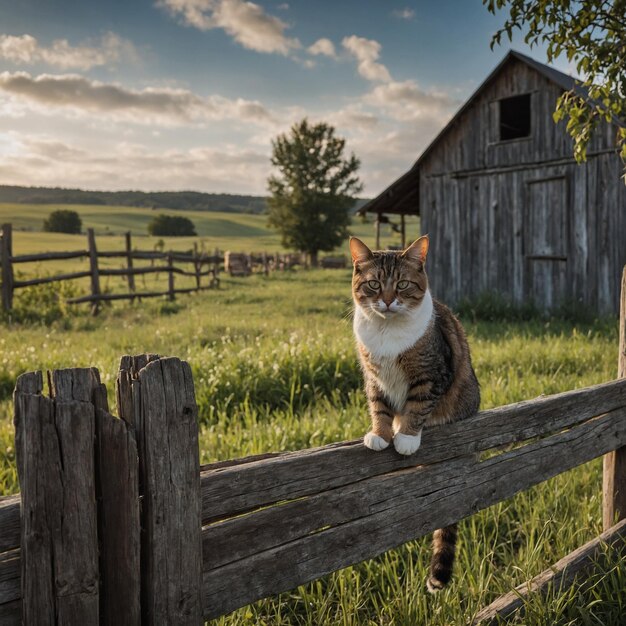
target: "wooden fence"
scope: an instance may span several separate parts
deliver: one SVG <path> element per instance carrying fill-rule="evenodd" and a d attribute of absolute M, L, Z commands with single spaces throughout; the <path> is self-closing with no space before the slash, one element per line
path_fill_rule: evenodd
<path fill-rule="evenodd" d="M 4 311 L 11 311 L 13 304 L 13 296 L 16 289 L 57 282 L 86 278 L 90 278 L 90 291 L 88 295 L 67 299 L 70 304 L 91 303 L 93 315 L 98 313 L 100 303 L 104 301 L 123 300 L 165 296 L 172 301 L 176 294 L 187 293 L 218 287 L 220 283 L 219 274 L 222 269 L 232 276 L 245 276 L 255 271 L 268 274 L 272 271 L 284 271 L 306 263 L 304 255 L 293 253 L 222 253 L 216 249 L 212 256 L 199 252 L 195 244 L 193 254 L 133 250 L 131 232 L 125 233 L 125 249 L 121 251 L 102 251 L 97 248 L 94 229 L 87 229 L 87 249 L 82 250 L 13 255 L 12 224 L 3 224 L 0 232 L 1 300 Z M 25 263 L 68 260 L 89 259 L 89 269 L 44 277 L 19 280 L 15 278 L 15 265 Z M 168 274 L 168 288 L 164 291 L 136 291 L 135 276 L 160 273 Z M 102 293 L 100 278 L 109 276 L 126 277 L 129 293 Z M 98 259 L 119 258 L 126 261 L 126 267 L 115 269 L 99 267 Z M 178 288 L 174 285 L 176 275 L 195 278 L 195 287 Z M 151 266 L 135 267 L 134 260 L 150 260 Z M 191 271 L 176 267 L 175 264 L 192 265 Z M 237 263 L 228 263 L 229 254 L 237 258 Z M 165 265 L 155 265 L 155 261 L 165 261 Z M 208 278 L 208 284 L 201 284 L 204 277 Z M 341 267 L 335 263 L 323 267 Z"/>
<path fill-rule="evenodd" d="M 0 500 L 0 623 L 5 624 L 147 624 L 199 624 L 261 598 L 294 588 L 336 570 L 372 557 L 472 514 L 601 455 L 605 455 L 604 520 L 608 532 L 533 581 L 530 590 L 542 591 L 549 580 L 565 579 L 590 562 L 601 541 L 623 544 L 626 522 L 611 525 L 626 512 L 623 468 L 626 442 L 626 379 L 480 412 L 468 420 L 424 431 L 422 446 L 413 457 L 402 457 L 391 449 L 373 453 L 356 440 L 303 451 L 261 455 L 198 467 L 197 410 L 190 367 L 179 359 L 144 355 L 122 358 L 116 386 L 118 420 L 108 412 L 105 389 L 95 369 L 56 370 L 48 373 L 49 396 L 43 395 L 43 376 L 39 372 L 24 374 L 17 379 L 15 395 L 16 448 L 21 494 Z M 515 609 L 523 591 L 495 603 L 471 619 L 488 621 Z M 619 375 L 626 374 L 626 270 L 623 283 Z"/>
<path fill-rule="evenodd" d="M 166 296 L 171 300 L 178 294 L 213 288 L 219 285 L 219 265 L 223 260 L 218 254 L 211 256 L 199 254 L 196 247 L 193 254 L 183 254 L 172 252 L 144 251 L 133 250 L 130 231 L 125 236 L 125 251 L 98 251 L 94 229 L 87 229 L 87 249 L 83 250 L 17 255 L 13 254 L 11 224 L 3 224 L 0 242 L 0 262 L 2 266 L 2 304 L 5 311 L 12 310 L 13 294 L 16 289 L 55 282 L 86 278 L 90 278 L 90 293 L 84 296 L 68 299 L 69 303 L 76 304 L 88 302 L 92 304 L 92 313 L 97 314 L 100 302 L 105 301 Z M 71 259 L 89 259 L 89 269 L 81 271 L 25 280 L 15 280 L 14 265 L 22 263 L 67 260 Z M 168 277 L 168 287 L 166 291 L 136 291 L 135 276 L 165 272 Z M 117 276 L 126 277 L 129 293 L 103 293 L 100 287 L 100 278 L 104 276 Z M 126 267 L 118 269 L 107 269 L 99 267 L 98 258 L 120 258 L 126 260 Z M 189 276 L 195 278 L 195 288 L 175 288 L 175 275 Z M 134 260 L 150 260 L 152 265 L 144 267 L 134 267 Z M 188 271 L 174 265 L 175 263 L 193 264 L 193 271 Z M 210 278 L 208 284 L 202 286 L 201 282 L 204 277 Z M 164 261 L 166 265 L 155 265 L 154 261 Z"/>

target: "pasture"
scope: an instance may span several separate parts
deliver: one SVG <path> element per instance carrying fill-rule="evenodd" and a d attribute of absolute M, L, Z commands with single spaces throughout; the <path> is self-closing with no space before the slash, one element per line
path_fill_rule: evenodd
<path fill-rule="evenodd" d="M 221 290 L 179 298 L 175 304 L 157 301 L 107 308 L 101 317 L 93 320 L 82 307 L 55 312 L 49 324 L 0 324 L 0 483 L 3 494 L 17 493 L 10 398 L 16 376 L 26 370 L 94 365 L 111 391 L 119 355 L 149 351 L 182 357 L 192 365 L 201 422 L 201 463 L 272 451 L 295 450 L 361 436 L 369 424 L 350 329 L 350 272 L 316 270 L 237 279 L 223 278 Z M 279 597 L 263 601 L 216 620 L 215 624 L 369 624 L 460 624 L 495 597 L 535 575 L 601 531 L 601 463 L 597 460 L 462 521 L 455 581 L 440 596 L 428 596 L 423 586 L 430 552 L 426 541 L 415 541 L 374 560 L 347 569 Z M 557 320 L 503 321 L 465 320 L 485 408 L 610 380 L 616 376 L 617 326 L 614 320 L 601 320 L 582 325 Z M 624 610 L 624 562 L 611 556 L 579 587 L 532 601 L 524 624 L 619 624 Z M 47 303 L 40 303 L 40 313 L 44 316 Z"/>

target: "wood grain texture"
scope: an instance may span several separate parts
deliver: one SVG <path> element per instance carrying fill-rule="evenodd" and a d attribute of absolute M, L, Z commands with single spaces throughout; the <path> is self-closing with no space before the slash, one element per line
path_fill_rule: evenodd
<path fill-rule="evenodd" d="M 0 625 L 21 624 L 22 609 L 21 602 L 21 570 L 20 549 L 0 553 Z"/>
<path fill-rule="evenodd" d="M 132 391 L 140 393 L 140 408 L 138 438 L 140 455 L 143 459 L 142 554 L 142 605 L 143 619 L 152 624 L 187 624 L 196 626 L 202 623 L 201 583 L 202 577 L 199 463 L 197 413 L 191 370 L 188 364 L 175 358 L 165 358 L 150 362 L 138 372 L 139 387 L 135 386 Z"/>
<path fill-rule="evenodd" d="M 569 587 L 575 580 L 577 576 L 592 566 L 605 549 L 617 547 L 623 551 L 626 538 L 626 519 L 617 524 L 558 561 L 551 567 L 524 584 L 520 585 L 510 592 L 505 594 L 477 613 L 472 622 L 475 625 L 486 626 L 500 624 L 504 619 L 511 617 L 514 613 L 523 614 L 524 605 L 531 594 L 538 594 L 545 595 L 551 587 L 557 590 Z"/>
<path fill-rule="evenodd" d="M 407 541 L 454 522 L 626 443 L 626 409 L 622 407 L 571 429 L 533 442 L 484 461 L 472 461 L 460 472 L 457 459 L 441 463 L 429 482 L 416 480 L 415 470 L 408 469 L 373 478 L 345 488 L 341 499 L 331 492 L 319 495 L 317 503 L 330 516 L 333 507 L 341 503 L 344 518 L 335 517 L 335 525 L 318 527 L 312 532 L 297 539 L 288 539 L 299 521 L 290 517 L 287 510 L 281 511 L 279 526 L 274 528 L 274 536 L 280 544 L 204 573 L 204 590 L 203 597 L 205 618 L 216 617 L 263 597 L 290 589 L 341 568 L 378 555 Z M 260 519 L 270 514 L 261 511 L 248 517 Z M 205 532 L 205 540 L 210 544 L 210 526 Z M 234 532 L 233 521 L 226 522 Z M 282 535 L 289 537 L 284 544 L 281 539 Z"/>
<path fill-rule="evenodd" d="M 573 426 L 597 415 L 626 405 L 626 381 L 617 381 L 587 388 L 522 402 L 482 412 L 466 420 L 441 427 L 425 429 L 420 449 L 412 457 L 404 457 L 389 449 L 376 454 L 365 448 L 360 440 L 335 444 L 297 452 L 248 458 L 203 467 L 201 474 L 203 523 L 234 515 L 283 500 L 298 498 L 404 468 L 431 463 L 518 442 Z"/>
<path fill-rule="evenodd" d="M 626 518 L 626 448 L 621 448 L 610 452 L 603 458 L 603 529 L 608 530 L 615 522 Z M 626 265 L 622 273 L 620 309 L 618 363 L 618 379 L 626 379 Z"/>
<path fill-rule="evenodd" d="M 17 495 L 2 497 L 0 499 L 0 553 L 20 546 L 20 516 L 21 498 L 18 493 Z"/>
<path fill-rule="evenodd" d="M 141 622 L 140 599 L 140 521 L 137 447 L 133 430 L 126 422 L 111 415 L 101 408 L 96 408 L 96 456 L 98 507 L 98 528 L 100 551 L 100 620 L 103 625 L 114 626 L 125 624 L 138 626 Z"/>
<path fill-rule="evenodd" d="M 15 395 L 16 450 L 22 499 L 22 532 L 21 543 L 23 624 L 98 624 L 98 556 L 93 448 L 94 434 L 94 408 L 91 402 L 91 388 L 96 379 L 91 369 L 76 370 L 58 370 L 48 373 L 52 398 L 41 396 L 41 373 L 26 374 L 18 379 Z"/>

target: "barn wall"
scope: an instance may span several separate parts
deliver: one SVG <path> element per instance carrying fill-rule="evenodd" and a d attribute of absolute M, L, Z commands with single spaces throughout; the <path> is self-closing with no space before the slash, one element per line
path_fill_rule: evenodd
<path fill-rule="evenodd" d="M 592 157 L 585 165 L 563 164 L 490 174 L 478 173 L 463 177 L 438 176 L 421 185 L 422 232 L 430 234 L 431 241 L 428 271 L 432 290 L 435 296 L 452 305 L 465 297 L 475 297 L 486 291 L 497 291 L 521 304 L 530 298 L 546 309 L 564 302 L 576 301 L 599 313 L 617 312 L 621 269 L 626 263 L 626 187 L 620 179 L 621 162 L 614 154 Z M 563 233 L 563 243 L 554 253 L 567 259 L 528 259 L 533 255 L 551 254 L 552 250 L 533 249 L 534 233 L 531 204 L 543 201 L 548 208 L 558 203 L 562 188 L 564 192 L 562 211 L 552 210 L 545 215 L 545 230 Z M 543 222 L 534 228 L 541 234 Z"/>
<path fill-rule="evenodd" d="M 483 92 L 454 126 L 433 146 L 420 165 L 420 204 L 422 231 L 431 236 L 431 250 L 428 269 L 433 294 L 452 305 L 464 297 L 474 297 L 485 291 L 497 291 L 521 304 L 530 298 L 545 309 L 566 301 L 576 301 L 599 313 L 617 312 L 621 268 L 626 262 L 626 187 L 620 178 L 622 166 L 616 154 L 608 151 L 612 143 L 611 129 L 607 127 L 597 134 L 589 151 L 588 163 L 580 166 L 573 162 L 571 141 L 562 125 L 554 125 L 552 114 L 560 89 L 531 67 L 514 59 Z M 530 138 L 497 143 L 493 139 L 493 102 L 500 98 L 532 92 L 532 129 Z"/>

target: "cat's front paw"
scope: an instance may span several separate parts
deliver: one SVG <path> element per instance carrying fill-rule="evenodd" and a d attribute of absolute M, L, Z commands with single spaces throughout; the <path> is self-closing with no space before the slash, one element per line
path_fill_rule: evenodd
<path fill-rule="evenodd" d="M 419 449 L 421 442 L 421 430 L 417 435 L 408 435 L 397 432 L 394 436 L 393 442 L 395 449 L 398 453 L 406 456 L 411 455 Z"/>
<path fill-rule="evenodd" d="M 364 436 L 364 445 L 368 448 L 375 451 L 381 451 L 389 446 L 389 442 L 383 438 L 371 431 Z"/>

